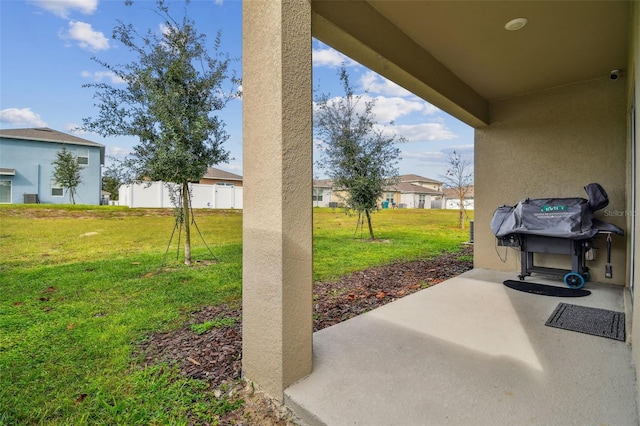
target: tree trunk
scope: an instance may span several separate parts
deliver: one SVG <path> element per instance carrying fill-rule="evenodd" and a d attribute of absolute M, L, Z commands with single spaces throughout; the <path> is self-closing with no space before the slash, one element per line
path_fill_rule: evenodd
<path fill-rule="evenodd" d="M 459 209 L 460 207 L 459 216 L 459 223 L 460 229 L 464 229 L 464 195 L 465 194 L 460 191 L 459 196 Z"/>
<path fill-rule="evenodd" d="M 375 239 L 372 225 L 371 218 L 369 210 L 365 210 L 366 218 L 367 218 L 368 226 L 370 237 L 373 241 Z"/>
<path fill-rule="evenodd" d="M 184 224 L 185 234 L 185 262 L 184 260 L 185 265 L 190 266 L 191 264 L 191 255 L 190 232 L 190 213 L 189 196 L 189 192 L 188 183 L 184 182 L 182 190 L 182 204 Z"/>
<path fill-rule="evenodd" d="M 74 190 L 70 188 L 69 187 L 69 192 L 71 201 L 74 206 L 75 204 L 75 197 Z"/>

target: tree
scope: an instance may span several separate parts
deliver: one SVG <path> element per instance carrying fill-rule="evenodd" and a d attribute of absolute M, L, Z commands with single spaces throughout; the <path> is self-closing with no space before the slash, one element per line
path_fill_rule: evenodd
<path fill-rule="evenodd" d="M 71 203 L 75 204 L 76 189 L 81 184 L 81 174 L 82 166 L 77 161 L 75 156 L 63 146 L 61 150 L 57 152 L 56 159 L 51 163 L 54 167 L 53 176 L 58 185 L 66 189 L 69 194 Z"/>
<path fill-rule="evenodd" d="M 366 216 L 370 238 L 375 239 L 370 213 L 377 209 L 378 201 L 389 187 L 398 182 L 398 165 L 400 151 L 395 144 L 405 139 L 389 132 L 375 121 L 375 116 L 372 110 L 375 104 L 374 100 L 364 101 L 362 95 L 355 95 L 344 64 L 338 72 L 345 92 L 345 97 L 331 99 L 328 95 L 323 95 L 316 99 L 316 107 L 314 119 L 316 137 L 324 143 L 319 146 L 322 153 L 318 164 L 334 182 L 334 187 L 346 190 L 345 209 L 356 211 L 362 220 L 362 214 Z"/>
<path fill-rule="evenodd" d="M 119 88 L 103 83 L 87 84 L 83 86 L 96 89 L 94 96 L 99 113 L 96 118 L 84 118 L 82 128 L 106 136 L 134 136 L 139 138 L 139 142 L 121 163 L 136 180 L 161 180 L 168 184 L 176 209 L 176 221 L 184 226 L 185 264 L 191 265 L 190 208 L 189 182 L 199 181 L 209 167 L 229 160 L 229 153 L 221 146 L 228 138 L 224 124 L 213 112 L 223 109 L 232 97 L 231 91 L 223 91 L 223 85 L 228 79 L 231 85 L 237 83 L 236 78 L 228 77 L 230 58 L 220 51 L 220 32 L 218 32 L 212 47 L 216 54 L 213 58 L 206 50 L 206 37 L 196 31 L 195 24 L 187 15 L 179 22 L 172 18 L 164 1 L 158 0 L 156 13 L 164 20 L 162 35 L 149 30 L 145 35 L 140 35 L 132 25 L 126 25 L 119 21 L 113 32 L 113 38 L 119 41 L 138 58 L 125 65 L 114 66 L 93 58 L 98 63 L 124 81 L 125 87 Z"/>
<path fill-rule="evenodd" d="M 123 166 L 122 162 L 116 158 L 110 156 L 106 157 L 111 161 L 109 165 L 106 166 L 102 174 L 102 189 L 111 194 L 111 199 L 115 200 L 119 200 L 119 189 L 121 185 L 134 180 L 129 174 L 127 168 Z"/>
<path fill-rule="evenodd" d="M 448 162 L 449 166 L 445 175 L 442 176 L 444 187 L 451 189 L 454 191 L 459 201 L 459 225 L 461 229 L 464 229 L 465 223 L 464 219 L 465 213 L 465 206 L 464 201 L 467 194 L 471 189 L 473 182 L 473 170 L 471 170 L 471 161 L 463 157 L 455 151 L 454 151 L 448 155 Z"/>

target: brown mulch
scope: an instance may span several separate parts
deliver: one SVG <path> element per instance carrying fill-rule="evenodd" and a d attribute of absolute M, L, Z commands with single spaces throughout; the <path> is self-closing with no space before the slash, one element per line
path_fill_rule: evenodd
<path fill-rule="evenodd" d="M 241 374 L 242 338 L 241 306 L 237 305 L 219 305 L 205 307 L 191 314 L 189 320 L 182 328 L 165 333 L 154 334 L 140 346 L 144 363 L 168 362 L 178 366 L 181 375 L 208 381 L 213 389 L 225 383 L 234 388 L 237 396 L 245 400 L 245 406 L 221 419 L 221 424 L 245 424 L 288 425 L 296 423 L 285 409 L 243 387 L 239 380 Z M 433 258 L 402 262 L 370 268 L 344 276 L 336 281 L 314 283 L 314 331 L 328 327 L 440 282 L 469 270 L 473 267 L 473 261 L 459 259 L 471 259 L 472 249 L 466 246 L 460 253 L 445 253 Z M 191 325 L 223 319 L 234 318 L 235 324 L 211 329 L 201 334 L 193 332 Z"/>
<path fill-rule="evenodd" d="M 465 247 L 462 252 L 445 254 L 429 259 L 401 262 L 365 269 L 340 278 L 337 282 L 320 282 L 314 284 L 314 331 L 320 330 L 381 306 L 394 300 L 439 283 L 473 268 L 473 260 L 460 260 L 461 255 L 471 259 L 473 248 Z"/>

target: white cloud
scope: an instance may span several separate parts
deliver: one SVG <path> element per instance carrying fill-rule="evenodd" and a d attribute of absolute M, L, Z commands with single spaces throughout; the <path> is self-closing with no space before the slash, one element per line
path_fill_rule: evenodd
<path fill-rule="evenodd" d="M 79 125 L 74 123 L 68 123 L 64 126 L 65 132 L 76 134 L 85 134 L 89 133 L 89 132 L 79 129 Z"/>
<path fill-rule="evenodd" d="M 0 111 L 0 122 L 9 124 L 13 126 L 45 127 L 47 127 L 47 123 L 43 121 L 39 115 L 31 111 L 31 108 L 8 108 Z"/>
<path fill-rule="evenodd" d="M 81 48 L 94 51 L 105 50 L 109 49 L 109 39 L 105 37 L 103 33 L 93 30 L 91 24 L 78 21 L 69 21 L 69 27 L 66 33 L 61 34 L 61 38 L 65 39 L 69 39 L 77 43 Z"/>
<path fill-rule="evenodd" d="M 397 125 L 393 126 L 397 134 L 398 134 L 406 138 L 408 142 L 416 142 L 439 141 L 455 139 L 459 136 L 448 129 L 441 123 L 418 123 L 420 124 L 404 125 Z"/>
<path fill-rule="evenodd" d="M 431 105 L 421 100 L 410 100 L 398 97 L 390 97 L 378 96 L 373 98 L 367 94 L 357 95 L 360 98 L 355 108 L 358 113 L 363 113 L 366 103 L 373 101 L 374 105 L 372 109 L 376 121 L 382 123 L 389 123 L 396 120 L 401 117 L 408 115 L 415 112 L 420 112 L 426 115 L 438 111 L 438 109 L 432 109 Z M 328 100 L 329 104 L 340 101 L 344 97 L 333 97 Z M 318 109 L 318 104 L 314 102 L 314 111 Z"/>
<path fill-rule="evenodd" d="M 455 147 L 448 147 L 439 151 L 423 151 L 419 152 L 401 151 L 401 157 L 405 160 L 415 160 L 419 162 L 434 165 L 449 164 L 449 154 L 454 150 L 464 158 L 471 161 L 473 165 L 474 158 L 473 153 L 473 144 L 470 145 L 463 145 Z"/>
<path fill-rule="evenodd" d="M 105 151 L 106 156 L 112 157 L 118 159 L 123 159 L 128 155 L 132 153 L 132 150 L 128 148 L 124 148 L 115 146 L 107 146 L 105 150 L 106 152 Z"/>
<path fill-rule="evenodd" d="M 313 49 L 312 56 L 313 66 L 340 67 L 343 63 L 347 66 L 354 66 L 358 64 L 348 57 L 339 52 L 329 48 L 322 48 L 318 49 Z"/>
<path fill-rule="evenodd" d="M 451 146 L 443 150 L 446 154 L 450 154 L 454 151 L 461 156 L 466 159 L 473 161 L 474 157 L 474 144 L 466 144 L 468 145 L 463 145 Z"/>
<path fill-rule="evenodd" d="M 430 105 L 423 101 L 413 100 L 409 100 L 399 97 L 390 97 L 378 96 L 374 98 L 375 104 L 372 110 L 376 117 L 377 121 L 382 122 L 388 122 L 396 120 L 400 117 L 416 112 L 421 112 L 426 114 Z M 367 95 L 363 95 L 361 102 L 370 100 L 371 98 Z"/>
<path fill-rule="evenodd" d="M 440 151 L 412 152 L 406 151 L 402 151 L 401 156 L 405 161 L 410 159 L 425 163 L 443 163 L 447 161 L 447 156 L 444 152 Z"/>
<path fill-rule="evenodd" d="M 119 77 L 112 71 L 98 71 L 96 72 L 82 71 L 80 75 L 84 78 L 90 79 L 95 82 L 100 82 L 104 80 L 109 80 L 110 83 L 115 84 L 124 84 L 126 81 Z"/>
<path fill-rule="evenodd" d="M 360 84 L 363 89 L 371 93 L 388 96 L 401 97 L 415 97 L 415 95 L 393 82 L 379 75 L 372 71 L 367 71 L 360 79 Z"/>
<path fill-rule="evenodd" d="M 239 85 L 234 91 L 230 93 L 230 98 L 232 99 L 236 99 L 240 101 L 242 101 L 243 94 L 242 89 L 242 85 Z"/>
<path fill-rule="evenodd" d="M 92 14 L 96 11 L 98 4 L 98 0 L 31 0 L 32 3 L 62 18 L 67 18 L 71 12 L 76 11 L 86 15 Z"/>
<path fill-rule="evenodd" d="M 169 34 L 171 30 L 171 28 L 164 23 L 160 23 L 159 26 L 160 33 L 165 36 Z"/>

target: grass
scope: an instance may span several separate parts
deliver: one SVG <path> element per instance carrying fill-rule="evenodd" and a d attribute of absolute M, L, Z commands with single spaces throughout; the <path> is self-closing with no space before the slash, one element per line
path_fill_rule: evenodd
<path fill-rule="evenodd" d="M 341 209 L 315 209 L 314 220 L 314 280 L 333 279 L 350 272 L 371 266 L 385 264 L 399 259 L 410 260 L 427 255 L 433 255 L 459 248 L 460 243 L 468 240 L 468 231 L 457 229 L 457 212 L 449 210 L 426 210 L 408 209 L 382 210 L 372 215 L 372 221 L 377 242 L 372 243 L 365 240 L 368 236 L 365 223 L 365 233 L 356 232 L 357 217 L 346 215 Z"/>
<path fill-rule="evenodd" d="M 41 206 L 0 206 L 0 425 L 27 424 L 187 424 L 191 421 L 215 423 L 216 416 L 237 408 L 238 402 L 216 397 L 205 382 L 180 377 L 170 365 L 145 366 L 140 363 L 136 345 L 151 333 L 170 330 L 183 324 L 189 313 L 203 306 L 241 300 L 242 254 L 242 211 L 210 210 L 197 212 L 197 221 L 202 234 L 220 262 L 188 269 L 176 261 L 176 245 L 171 247 L 165 268 L 160 268 L 173 226 L 173 216 L 165 210 L 129 209 L 116 207 L 74 206 Z M 353 238 L 356 219 L 330 209 L 314 209 L 314 279 L 324 280 L 373 265 L 457 249 L 460 242 L 467 240 L 467 233 L 455 228 L 456 212 L 446 211 L 388 210 L 373 215 L 374 227 L 381 242 L 367 242 Z M 195 233 L 193 253 L 196 259 L 209 260 L 211 256 Z M 193 333 L 204 333 L 208 328 L 223 325 L 225 318 L 197 325 Z"/>
<path fill-rule="evenodd" d="M 224 326 L 233 327 L 236 323 L 236 318 L 222 318 L 218 317 L 213 320 L 197 324 L 193 324 L 189 327 L 193 332 L 199 335 L 203 334 L 207 331 L 214 328 L 220 328 Z"/>

